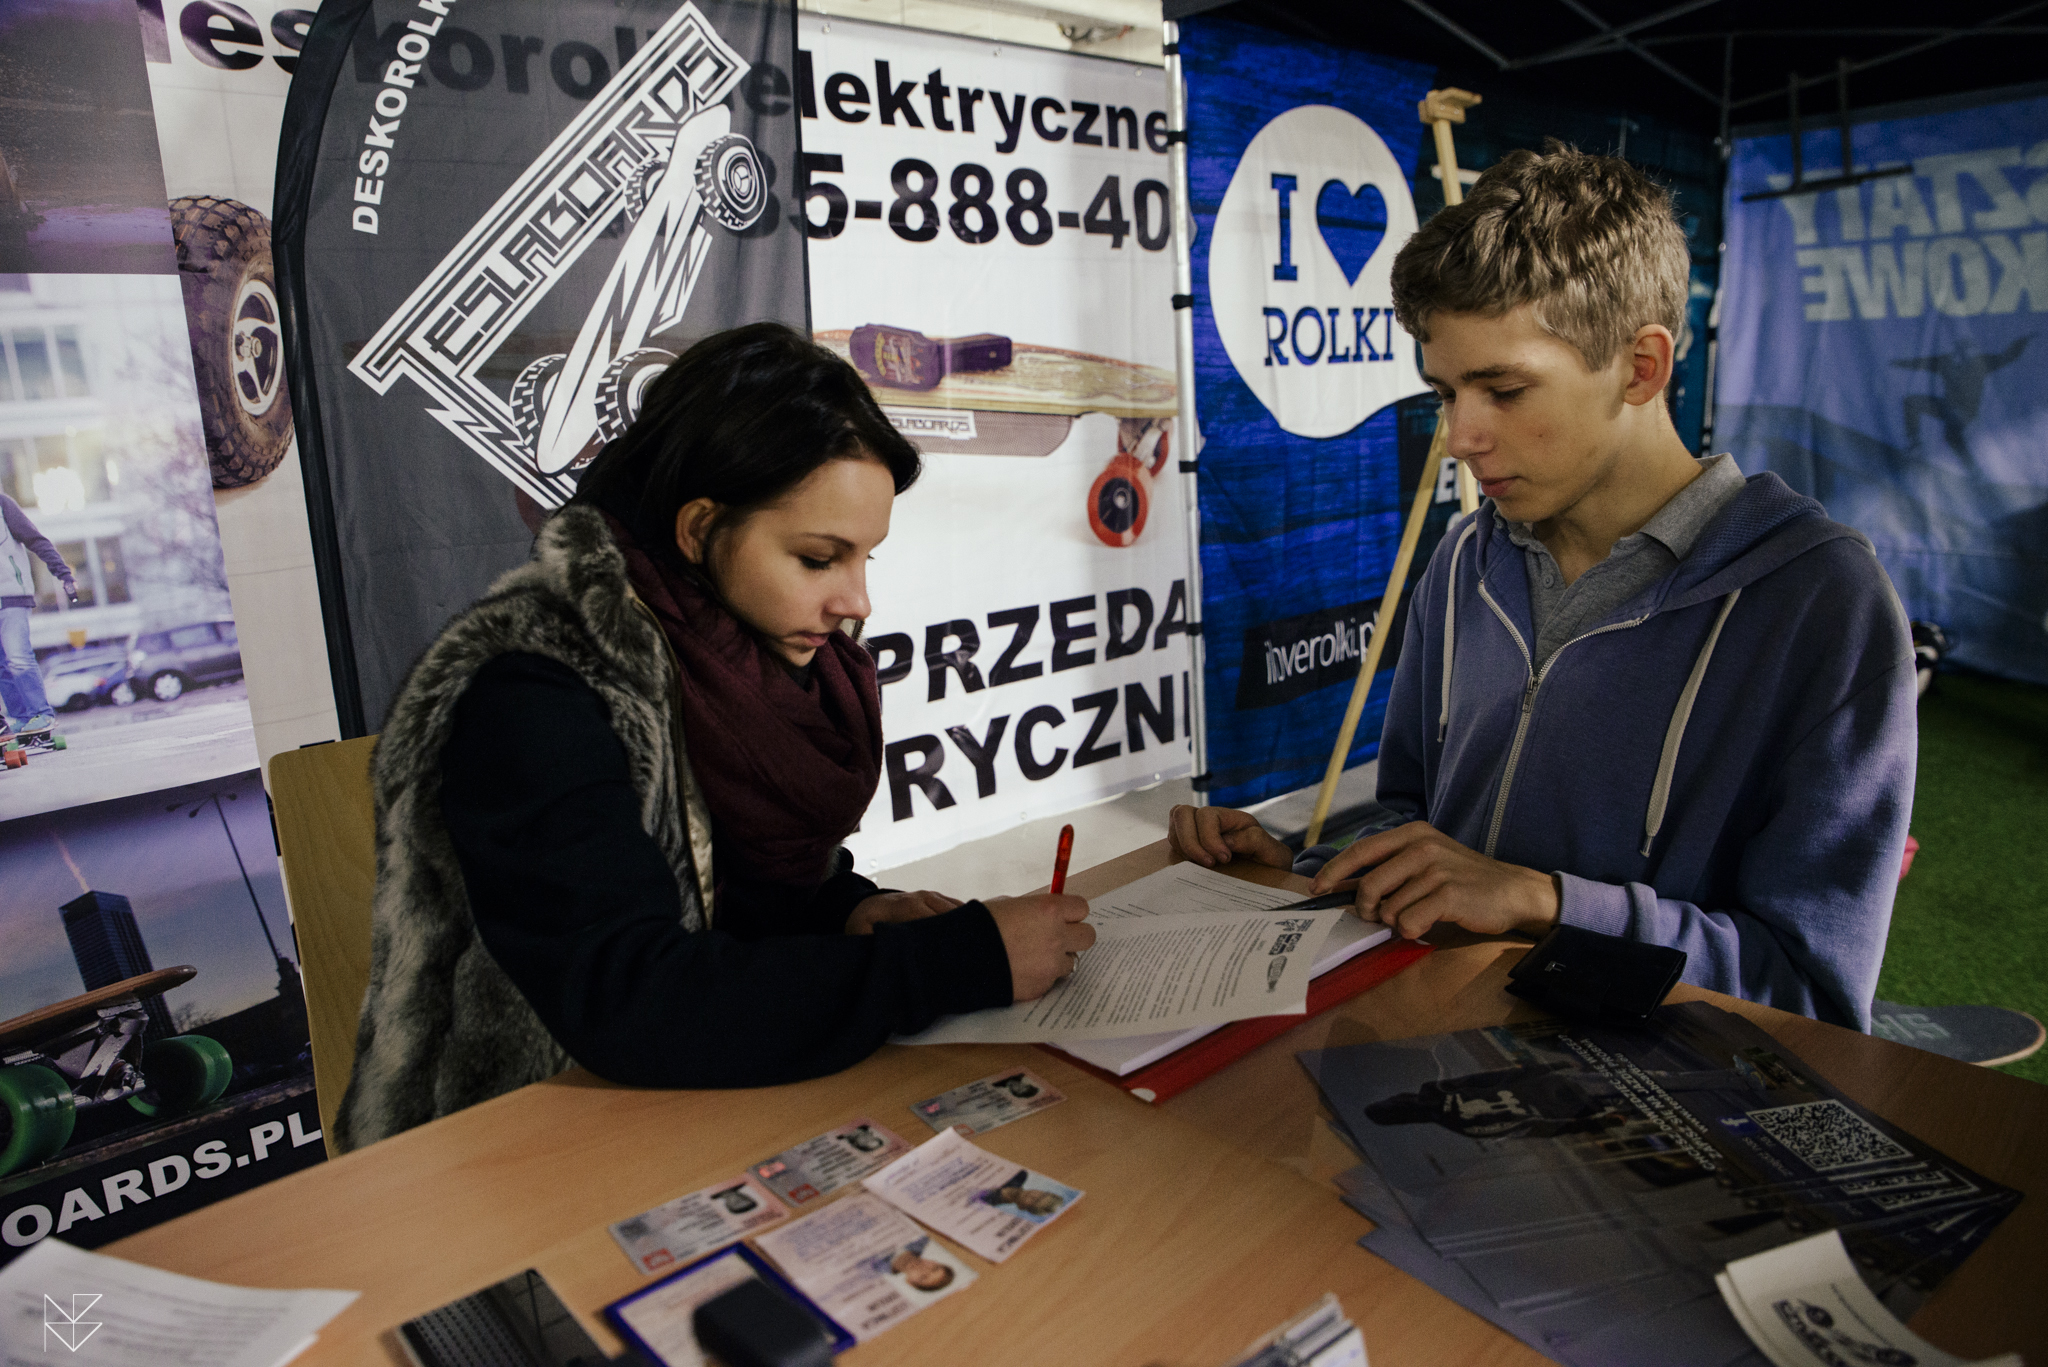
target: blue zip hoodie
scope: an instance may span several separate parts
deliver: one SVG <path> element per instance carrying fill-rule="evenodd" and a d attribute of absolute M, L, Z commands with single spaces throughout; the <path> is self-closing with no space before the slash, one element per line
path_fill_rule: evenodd
<path fill-rule="evenodd" d="M 1908 623 L 1869 542 L 1769 472 L 1750 477 L 1672 572 L 1558 650 L 1538 675 L 1530 669 L 1532 630 L 1524 556 L 1490 501 L 1448 529 L 1417 588 L 1386 713 L 1379 760 L 1379 801 L 1495 859 L 1560 874 L 1563 923 L 1686 951 L 1685 981 L 1867 1032 L 1910 815 L 1917 752 L 1916 691 Z"/>

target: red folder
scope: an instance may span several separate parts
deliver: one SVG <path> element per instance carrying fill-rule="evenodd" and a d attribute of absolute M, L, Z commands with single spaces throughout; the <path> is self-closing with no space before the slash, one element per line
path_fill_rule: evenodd
<path fill-rule="evenodd" d="M 1164 1102 L 1301 1023 L 1381 983 L 1432 951 L 1431 944 L 1395 939 L 1366 952 L 1310 982 L 1304 1015 L 1285 1015 L 1253 1018 L 1230 1023 L 1156 1062 L 1121 1077 L 1048 1045 L 1038 1045 L 1094 1076 L 1152 1103 Z"/>

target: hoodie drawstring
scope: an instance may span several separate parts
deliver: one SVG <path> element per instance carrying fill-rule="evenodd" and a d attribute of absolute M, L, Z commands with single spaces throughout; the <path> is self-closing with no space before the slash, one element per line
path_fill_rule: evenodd
<path fill-rule="evenodd" d="M 1686 726 L 1704 675 L 1724 625 L 1742 591 L 1740 587 L 1727 595 L 1684 687 L 1669 723 L 1651 793 L 1641 854 L 1647 858 L 1666 812 L 1675 764 Z"/>
<path fill-rule="evenodd" d="M 1458 565 L 1465 545 L 1477 530 L 1477 519 L 1473 518 L 1468 523 L 1454 546 L 1447 597 L 1444 623 L 1439 726 L 1437 736 L 1438 743 L 1442 743 L 1447 732 L 1448 711 L 1450 703 L 1455 641 L 1455 605 L 1457 597 Z"/>

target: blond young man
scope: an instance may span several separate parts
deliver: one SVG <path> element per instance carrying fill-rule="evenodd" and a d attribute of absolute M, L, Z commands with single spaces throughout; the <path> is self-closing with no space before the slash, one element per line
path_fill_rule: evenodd
<path fill-rule="evenodd" d="M 1664 398 L 1688 295 L 1689 255 L 1667 193 L 1622 161 L 1555 146 L 1544 155 L 1516 151 L 1482 176 L 1462 205 L 1442 210 L 1399 253 L 1392 276 L 1397 319 L 1421 343 L 1425 377 L 1443 400 L 1450 455 L 1471 467 L 1486 501 L 1450 527 L 1417 586 L 1381 736 L 1378 798 L 1408 822 L 1302 859 L 1321 892 L 1356 876 L 1358 912 L 1413 939 L 1443 921 L 1484 933 L 1541 933 L 1559 922 L 1685 950 L 1686 981 L 1867 1031 L 1910 811 L 1916 752 L 1914 667 L 1907 623 L 1869 542 L 1768 472 L 1744 478 L 1729 455 L 1694 460 L 1675 431 Z M 1285 868 L 1295 857 L 1246 812 L 1181 806 L 1171 818 L 1175 848 L 1205 866 L 1243 857 Z"/>

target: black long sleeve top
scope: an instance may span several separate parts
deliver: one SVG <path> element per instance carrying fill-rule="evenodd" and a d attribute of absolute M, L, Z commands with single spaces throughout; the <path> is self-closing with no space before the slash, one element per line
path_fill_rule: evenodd
<path fill-rule="evenodd" d="M 878 926 L 872 935 L 843 934 L 846 917 L 876 886 L 844 866 L 815 891 L 722 881 L 709 930 L 685 932 L 675 874 L 643 827 L 625 753 L 600 696 L 565 665 L 541 656 L 513 653 L 482 667 L 459 702 L 443 761 L 442 806 L 482 943 L 574 1060 L 604 1078 L 631 1085 L 695 1088 L 771 1085 L 833 1073 L 863 1059 L 893 1034 L 919 1031 L 941 1015 L 1010 1004 L 1010 972 L 999 929 L 979 901 L 929 919 Z"/>

